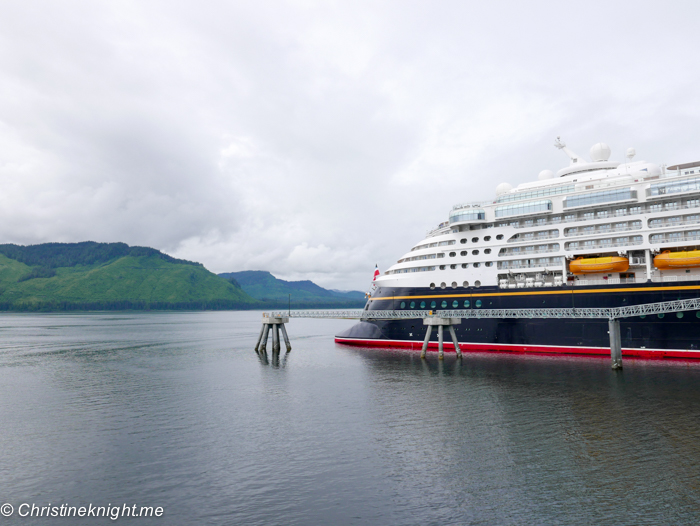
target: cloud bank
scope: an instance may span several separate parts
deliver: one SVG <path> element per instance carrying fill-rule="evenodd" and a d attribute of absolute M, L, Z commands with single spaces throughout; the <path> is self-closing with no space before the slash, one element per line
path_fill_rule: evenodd
<path fill-rule="evenodd" d="M 592 143 L 606 141 L 618 159 L 633 145 L 642 159 L 670 163 L 700 160 L 696 131 L 700 118 L 697 20 L 700 8 L 692 2 L 587 3 L 585 7 L 557 2 L 273 2 L 58 2 L 30 1 L 0 5 L 0 238 L 2 242 L 119 241 L 158 248 L 174 256 L 200 261 L 214 272 L 263 269 L 285 279 L 311 279 L 324 286 L 343 289 L 366 289 L 376 262 L 384 270 L 443 219 L 456 202 L 491 199 L 498 182 L 517 184 L 535 179 L 539 170 L 563 167 L 568 160 L 551 145 L 560 134 L 571 148 L 585 155 Z"/>

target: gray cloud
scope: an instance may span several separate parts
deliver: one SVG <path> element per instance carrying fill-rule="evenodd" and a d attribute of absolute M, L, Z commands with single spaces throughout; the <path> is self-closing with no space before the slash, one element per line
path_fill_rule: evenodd
<path fill-rule="evenodd" d="M 496 184 L 532 181 L 543 168 L 557 169 L 567 162 L 551 145 L 558 134 L 581 154 L 600 139 L 610 144 L 617 158 L 631 145 L 647 160 L 672 163 L 696 160 L 699 154 L 694 132 L 700 118 L 696 60 L 698 7 L 693 3 L 587 3 L 584 9 L 556 2 L 377 2 L 355 3 L 297 2 L 117 3 L 31 1 L 0 6 L 0 237 L 6 242 L 78 241 L 87 239 L 149 245 L 180 257 L 197 260 L 216 272 L 263 268 L 288 279 L 311 279 L 325 286 L 365 289 L 376 262 L 384 269 L 446 216 L 453 203 L 493 198 Z"/>

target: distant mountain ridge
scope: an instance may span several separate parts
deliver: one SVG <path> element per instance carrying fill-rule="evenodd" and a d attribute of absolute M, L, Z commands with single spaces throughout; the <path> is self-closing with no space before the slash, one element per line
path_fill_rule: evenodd
<path fill-rule="evenodd" d="M 287 281 L 276 278 L 269 271 L 241 271 L 217 274 L 222 278 L 235 280 L 248 295 L 260 301 L 278 303 L 285 306 L 291 293 L 292 307 L 303 307 L 312 305 L 323 306 L 352 307 L 362 307 L 365 303 L 365 297 L 364 293 L 357 291 L 344 292 L 325 289 L 308 280 L 298 281 Z"/>
<path fill-rule="evenodd" d="M 223 280 L 198 263 L 174 258 L 150 247 L 131 247 L 123 243 L 98 243 L 89 241 L 78 243 L 50 243 L 27 246 L 10 244 L 0 245 L 0 310 L 40 310 L 51 311 L 74 310 L 183 309 L 192 310 L 215 309 L 241 309 L 262 308 L 262 304 L 247 294 L 236 284 Z"/>

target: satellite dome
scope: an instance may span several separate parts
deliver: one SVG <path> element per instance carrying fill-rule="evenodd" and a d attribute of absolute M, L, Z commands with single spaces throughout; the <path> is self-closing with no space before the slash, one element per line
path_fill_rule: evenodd
<path fill-rule="evenodd" d="M 554 177 L 554 173 L 550 170 L 544 170 L 539 173 L 538 178 L 541 181 L 551 179 Z"/>
<path fill-rule="evenodd" d="M 510 192 L 512 189 L 512 185 L 508 183 L 504 182 L 505 183 L 501 183 L 497 186 L 496 191 L 497 196 Z"/>
<path fill-rule="evenodd" d="M 628 148 L 626 153 L 626 157 L 630 160 L 636 155 L 636 151 L 634 147 L 629 147 L 631 148 Z"/>
<path fill-rule="evenodd" d="M 608 160 L 611 154 L 611 149 L 607 144 L 600 142 L 591 147 L 590 152 L 590 156 L 593 162 L 599 162 Z"/>

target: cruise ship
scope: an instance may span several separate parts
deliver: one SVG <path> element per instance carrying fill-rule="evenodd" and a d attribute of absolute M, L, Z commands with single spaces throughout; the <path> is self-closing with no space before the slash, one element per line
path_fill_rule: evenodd
<path fill-rule="evenodd" d="M 517 185 L 499 184 L 493 201 L 456 204 L 446 219 L 376 279 L 365 310 L 433 310 L 478 309 L 611 307 L 695 298 L 700 292 L 700 161 L 669 166 L 634 160 L 635 148 L 628 148 L 625 162 L 610 161 L 611 149 L 603 142 L 590 148 L 590 162 L 572 151 L 558 137 L 554 145 L 569 157 L 570 165 L 556 172 L 543 170 L 535 181 Z M 462 351 L 498 351 L 610 355 L 607 320 L 570 319 L 469 319 L 454 327 Z M 642 316 L 621 320 L 623 356 L 700 358 L 700 311 Z M 421 348 L 426 331 L 420 318 L 403 320 L 365 320 L 336 336 L 336 342 L 364 346 Z M 438 346 L 435 333 L 429 347 Z"/>

